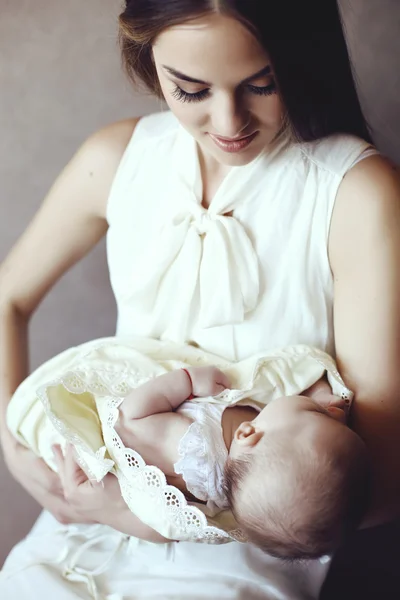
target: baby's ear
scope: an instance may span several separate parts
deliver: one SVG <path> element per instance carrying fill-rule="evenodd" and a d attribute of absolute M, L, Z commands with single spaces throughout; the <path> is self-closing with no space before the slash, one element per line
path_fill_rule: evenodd
<path fill-rule="evenodd" d="M 253 422 L 245 421 L 239 425 L 235 432 L 234 439 L 240 446 L 245 447 L 251 448 L 257 445 L 260 440 L 263 436 L 263 432 L 255 428 Z"/>

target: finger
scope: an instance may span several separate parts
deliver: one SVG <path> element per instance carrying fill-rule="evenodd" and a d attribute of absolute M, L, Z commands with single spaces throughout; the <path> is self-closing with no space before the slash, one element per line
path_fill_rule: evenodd
<path fill-rule="evenodd" d="M 227 389 L 224 385 L 217 383 L 216 383 L 212 393 L 211 395 L 218 395 L 224 391 L 226 389 Z"/>
<path fill-rule="evenodd" d="M 64 496 L 63 488 L 58 474 L 53 472 L 44 462 L 33 454 L 30 450 L 20 446 L 17 450 L 17 458 L 21 467 L 15 474 L 15 477 L 26 490 L 36 501 L 39 505 L 49 511 L 59 522 L 64 523 L 95 522 L 90 519 L 76 511 L 65 501 Z M 55 459 L 59 464 L 62 470 L 64 461 L 61 449 L 58 447 L 54 449 Z"/>
<path fill-rule="evenodd" d="M 224 390 L 225 389 L 230 389 L 231 386 L 229 378 L 223 373 L 221 372 L 219 377 L 218 378 L 218 384 L 222 386 Z"/>
<path fill-rule="evenodd" d="M 327 394 L 326 396 L 326 400 L 325 400 L 328 404 L 329 407 L 344 409 L 346 405 L 346 400 L 343 398 L 339 396 L 331 394 Z"/>
<path fill-rule="evenodd" d="M 74 487 L 78 487 L 89 480 L 89 478 L 81 467 L 76 460 L 74 450 L 72 446 L 68 445 L 66 450 L 65 463 L 65 475 L 66 485 Z"/>
<path fill-rule="evenodd" d="M 35 455 L 31 450 L 26 448 L 19 444 L 14 447 L 14 455 L 10 458 L 8 466 L 11 473 L 16 480 L 29 492 L 34 486 L 48 494 L 63 496 L 62 486 L 59 477 L 53 470 L 49 468 L 43 460 Z"/>
<path fill-rule="evenodd" d="M 61 448 L 59 445 L 55 445 L 52 447 L 53 455 L 61 485 L 64 490 L 65 487 L 65 481 L 66 477 L 65 472 L 65 459 Z"/>
<path fill-rule="evenodd" d="M 35 472 L 35 482 L 46 492 L 56 496 L 63 497 L 63 488 L 61 480 L 58 474 L 48 467 L 45 462 L 41 459 L 37 458 L 32 466 L 32 472 Z"/>
<path fill-rule="evenodd" d="M 24 448 L 18 453 L 18 457 L 21 463 L 21 469 L 18 474 L 18 479 L 25 488 L 25 481 L 28 481 L 32 485 L 36 485 L 41 488 L 47 493 L 62 496 L 62 485 L 58 474 L 45 463 L 44 460 L 33 454 L 30 450 Z"/>
<path fill-rule="evenodd" d="M 51 469 L 47 465 L 44 460 L 38 457 L 30 450 L 18 444 L 14 458 L 14 463 L 20 466 L 13 473 L 14 476 L 21 485 L 26 488 L 30 485 L 36 485 L 42 488 L 45 492 L 62 496 L 62 486 L 58 475 Z"/>
<path fill-rule="evenodd" d="M 340 408 L 344 408 L 345 404 L 345 400 L 340 397 L 327 392 L 321 392 L 311 398 L 318 404 L 324 408 L 333 407 Z"/>
<path fill-rule="evenodd" d="M 230 388 L 230 381 L 227 375 L 218 368 L 214 367 L 211 372 L 211 376 L 214 383 L 224 387 L 225 388 Z"/>
<path fill-rule="evenodd" d="M 45 496 L 39 491 L 34 491 L 32 495 L 38 503 L 51 513 L 55 517 L 57 521 L 63 524 L 80 523 L 95 523 L 95 521 L 81 514 L 68 504 L 66 500 L 53 496 L 54 497 Z"/>
<path fill-rule="evenodd" d="M 61 523 L 65 524 L 75 522 L 79 522 L 79 518 L 65 500 L 63 496 L 61 497 L 48 492 L 47 492 L 43 486 L 30 481 L 29 483 L 25 482 L 25 488 L 33 499 L 43 508 L 48 511 Z"/>
<path fill-rule="evenodd" d="M 118 480 L 116 476 L 111 473 L 107 473 L 102 481 L 96 484 L 97 485 L 102 487 L 103 491 L 107 489 L 108 494 L 112 493 L 115 497 L 115 501 L 117 504 L 117 500 L 121 500 L 121 504 L 125 507 L 125 502 L 122 498 L 120 485 Z"/>
<path fill-rule="evenodd" d="M 346 425 L 346 421 L 347 419 L 346 414 L 344 410 L 336 406 L 328 406 L 327 410 L 332 417 L 341 422 Z"/>

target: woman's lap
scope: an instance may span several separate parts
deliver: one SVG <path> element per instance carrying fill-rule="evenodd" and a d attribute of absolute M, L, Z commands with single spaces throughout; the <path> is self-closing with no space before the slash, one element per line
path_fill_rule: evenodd
<path fill-rule="evenodd" d="M 318 562 L 302 566 L 284 565 L 248 545 L 232 544 L 221 546 L 210 546 L 186 543 L 157 545 L 127 539 L 111 529 L 101 526 L 78 526 L 74 528 L 66 528 L 56 523 L 49 514 L 43 514 L 27 538 L 14 548 L 7 560 L 0 578 L 0 599 L 5 600 L 32 600 L 46 597 L 61 600 L 72 600 L 78 598 L 92 600 L 95 596 L 94 583 L 101 599 L 114 599 L 132 600 L 136 598 L 213 599 L 280 600 L 299 600 L 317 597 L 328 567 Z M 105 572 L 91 578 L 88 571 L 105 566 Z M 69 556 L 61 556 L 68 536 Z M 53 567 L 48 563 L 56 561 Z"/>

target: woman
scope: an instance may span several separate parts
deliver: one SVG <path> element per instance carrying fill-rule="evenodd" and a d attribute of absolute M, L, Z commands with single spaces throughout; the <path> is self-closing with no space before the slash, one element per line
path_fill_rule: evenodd
<path fill-rule="evenodd" d="M 386 521 L 398 515 L 400 459 L 399 359 L 400 317 L 397 300 L 400 290 L 399 183 L 391 166 L 373 150 L 356 95 L 336 2 L 276 2 L 267 8 L 253 0 L 129 0 L 120 20 L 123 56 L 129 74 L 165 99 L 172 112 L 110 125 L 87 140 L 57 180 L 33 222 L 1 268 L 1 397 L 3 412 L 12 393 L 26 375 L 27 331 L 30 316 L 51 286 L 108 232 L 109 271 L 119 310 L 117 335 L 137 334 L 190 342 L 233 360 L 290 343 L 310 343 L 335 354 L 347 385 L 355 391 L 354 426 L 370 450 L 374 478 L 366 526 Z M 245 546 L 199 547 L 183 544 L 149 548 L 139 543 L 131 559 L 125 537 L 99 526 L 90 525 L 50 532 L 53 559 L 66 544 L 69 549 L 67 564 L 60 559 L 65 578 L 83 581 L 92 592 L 131 594 L 147 569 L 152 589 L 140 589 L 139 597 L 152 597 L 157 574 L 165 586 L 168 572 L 171 597 L 194 597 L 177 574 L 190 572 L 190 582 L 207 579 L 197 597 L 222 597 L 223 580 L 225 597 L 300 598 L 317 594 L 324 570 L 313 564 L 314 581 L 310 588 L 301 567 L 282 566 Z M 103 489 L 87 486 L 73 463 L 62 465 L 60 481 L 38 460 L 13 442 L 2 419 L 1 441 L 7 464 L 18 481 L 62 523 L 94 521 L 130 534 L 130 518 L 110 480 Z M 46 562 L 32 537 L 15 551 L 7 564 L 8 573 L 25 562 Z M 95 562 L 99 568 L 87 566 L 78 546 L 87 536 L 89 544 L 105 544 Z M 45 579 L 56 597 L 74 598 L 73 583 Z M 16 574 L 5 581 L 4 597 L 24 598 L 21 580 Z M 30 590 L 38 577 L 43 589 L 43 570 L 31 569 Z"/>

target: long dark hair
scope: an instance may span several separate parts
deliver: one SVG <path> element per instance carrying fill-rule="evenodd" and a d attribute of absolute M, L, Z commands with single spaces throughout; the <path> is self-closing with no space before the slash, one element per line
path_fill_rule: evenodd
<path fill-rule="evenodd" d="M 132 80 L 144 82 L 151 92 L 162 97 L 152 55 L 152 45 L 159 34 L 169 27 L 211 12 L 231 15 L 241 21 L 257 38 L 270 56 L 276 78 L 292 131 L 298 140 L 311 141 L 336 133 L 350 133 L 371 142 L 367 125 L 360 106 L 338 6 L 335 0 L 126 0 L 126 8 L 119 17 L 121 49 L 125 68 Z"/>

